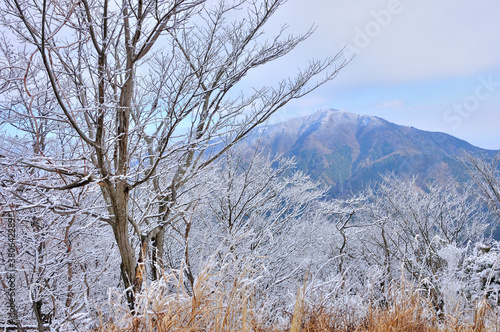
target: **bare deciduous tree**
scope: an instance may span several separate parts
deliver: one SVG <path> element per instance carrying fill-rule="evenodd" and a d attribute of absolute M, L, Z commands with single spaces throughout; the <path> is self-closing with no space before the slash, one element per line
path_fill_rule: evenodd
<path fill-rule="evenodd" d="M 137 1 L 83 0 L 79 1 L 7 0 L 0 7 L 4 34 L 3 49 L 10 56 L 2 68 L 2 112 L 16 115 L 3 122 L 3 130 L 10 134 L 16 128 L 32 136 L 36 148 L 30 153 L 18 148 L 16 139 L 2 154 L 1 162 L 6 172 L 12 165 L 25 172 L 40 171 L 44 176 L 27 177 L 21 182 L 15 178 L 3 177 L 3 190 L 14 192 L 22 186 L 33 188 L 30 195 L 17 202 L 16 209 L 35 204 L 59 214 L 83 213 L 106 222 L 112 229 L 121 259 L 121 274 L 131 308 L 134 303 L 134 295 L 141 287 L 148 245 L 152 244 L 153 267 L 163 253 L 165 227 L 179 221 L 192 204 L 176 204 L 189 189 L 189 183 L 206 167 L 291 100 L 301 97 L 325 82 L 333 79 L 346 62 L 338 62 L 340 54 L 324 61 L 313 61 L 293 79 L 285 79 L 273 87 L 261 87 L 242 93 L 244 79 L 249 71 L 286 55 L 310 35 L 311 31 L 299 36 L 289 36 L 284 27 L 272 37 L 262 29 L 285 0 L 251 0 L 223 1 L 213 4 L 203 0 Z M 69 200 L 61 204 L 42 199 L 50 193 L 63 191 L 71 195 L 82 188 L 96 195 L 94 205 L 85 207 Z M 57 138 L 61 146 L 54 142 L 52 150 L 40 148 L 48 140 Z M 60 150 L 70 148 L 71 154 L 61 155 Z M 9 38 L 20 46 L 9 45 Z"/>
<path fill-rule="evenodd" d="M 447 247 L 464 248 L 471 242 L 477 242 L 485 239 L 489 225 L 487 215 L 482 211 L 479 199 L 473 195 L 470 187 L 461 187 L 456 183 L 435 184 L 430 183 L 421 188 L 417 186 L 415 178 L 409 180 L 399 179 L 393 176 L 386 176 L 373 196 L 373 202 L 365 216 L 366 220 L 371 221 L 374 225 L 367 227 L 364 245 L 368 261 L 374 262 L 385 269 L 385 280 L 382 286 L 384 287 L 400 273 L 406 273 L 415 281 L 424 282 L 435 308 L 441 311 L 443 304 L 438 282 L 438 278 L 445 268 L 447 263 L 440 253 Z"/>
<path fill-rule="evenodd" d="M 496 216 L 500 218 L 500 172 L 499 168 L 500 154 L 498 154 L 492 159 L 488 161 L 487 156 L 479 157 L 469 154 L 465 154 L 462 159 L 462 161 L 466 166 L 472 179 L 475 184 L 475 190 L 488 207 L 492 213 L 496 214 Z"/>

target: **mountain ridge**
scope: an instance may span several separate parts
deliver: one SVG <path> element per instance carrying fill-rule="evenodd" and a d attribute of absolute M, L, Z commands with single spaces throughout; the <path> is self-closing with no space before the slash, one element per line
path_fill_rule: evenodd
<path fill-rule="evenodd" d="M 250 145 L 257 146 L 264 152 L 274 155 L 279 153 L 286 157 L 296 157 L 298 169 L 304 171 L 313 178 L 331 186 L 331 195 L 341 195 L 359 191 L 368 183 L 380 180 L 380 174 L 394 173 L 399 176 L 416 176 L 418 181 L 439 180 L 451 177 L 464 182 L 467 178 L 465 166 L 457 159 L 464 152 L 475 154 L 481 154 L 491 157 L 499 151 L 479 148 L 465 141 L 445 133 L 424 131 L 413 127 L 399 125 L 375 116 L 362 115 L 331 109 L 324 109 L 305 117 L 295 118 L 261 128 L 246 139 Z"/>

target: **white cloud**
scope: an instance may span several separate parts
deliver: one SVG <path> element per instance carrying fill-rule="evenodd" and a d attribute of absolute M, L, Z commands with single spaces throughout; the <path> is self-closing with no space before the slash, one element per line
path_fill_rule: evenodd
<path fill-rule="evenodd" d="M 382 103 L 377 104 L 376 108 L 388 108 L 395 109 L 402 108 L 404 105 L 403 101 L 398 99 L 399 100 L 394 100 L 386 101 Z"/>
<path fill-rule="evenodd" d="M 458 2 L 454 0 L 443 0 L 438 2 L 431 0 L 412 1 L 408 0 L 342 0 L 338 1 L 324 0 L 307 1 L 299 0 L 290 0 L 275 21 L 288 22 L 292 31 L 297 32 L 305 29 L 314 22 L 318 27 L 316 34 L 295 54 L 296 60 L 288 60 L 293 63 L 316 56 L 323 56 L 336 53 L 342 44 L 348 44 L 356 46 L 355 39 L 359 37 L 359 32 L 371 31 L 368 45 L 363 47 L 356 58 L 339 79 L 346 84 L 385 82 L 391 83 L 442 77 L 452 77 L 468 75 L 500 66 L 500 21 L 497 16 L 500 11 L 500 1 L 488 0 L 473 2 Z M 399 2 L 398 11 L 390 15 L 388 24 L 377 19 L 376 14 L 382 14 L 395 6 Z M 376 29 L 377 23 L 380 27 L 378 34 Z"/>

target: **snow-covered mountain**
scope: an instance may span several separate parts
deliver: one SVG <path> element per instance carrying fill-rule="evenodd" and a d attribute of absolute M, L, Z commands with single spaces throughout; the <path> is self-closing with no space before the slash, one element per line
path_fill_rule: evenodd
<path fill-rule="evenodd" d="M 491 156 L 498 151 L 481 149 L 445 133 L 423 131 L 412 127 L 397 125 L 377 117 L 361 115 L 331 109 L 320 111 L 310 116 L 293 119 L 257 130 L 247 141 L 252 145 L 259 145 L 261 149 L 272 154 L 281 153 L 285 156 L 296 157 L 299 169 L 308 173 L 312 178 L 317 179 L 332 187 L 331 194 L 355 192 L 367 184 L 380 179 L 380 174 L 392 172 L 400 176 L 417 176 L 418 181 L 437 180 L 452 176 L 460 181 L 467 179 L 467 174 L 463 165 L 457 159 L 463 151 Z"/>

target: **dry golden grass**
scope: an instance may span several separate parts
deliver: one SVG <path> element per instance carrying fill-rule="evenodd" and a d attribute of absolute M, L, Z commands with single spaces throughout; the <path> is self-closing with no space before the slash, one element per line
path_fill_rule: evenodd
<path fill-rule="evenodd" d="M 267 312 L 259 308 L 253 294 L 253 284 L 246 277 L 251 275 L 251 271 L 243 269 L 230 278 L 220 276 L 221 272 L 212 274 L 209 267 L 200 272 L 190 295 L 186 290 L 183 278 L 174 273 L 164 276 L 163 283 L 146 289 L 138 299 L 137 314 L 133 317 L 123 305 L 115 307 L 108 322 L 101 325 L 96 331 L 162 332 L 167 331 L 240 331 L 244 332 L 255 331 L 263 332 L 272 331 L 315 332 L 324 331 L 369 332 L 396 331 L 407 332 L 452 332 L 475 332 L 500 331 L 500 321 L 492 308 L 484 301 L 478 304 L 475 310 L 469 315 L 472 321 L 466 322 L 464 312 L 453 316 L 438 316 L 428 300 L 410 285 L 403 282 L 392 288 L 388 297 L 389 306 L 382 308 L 372 305 L 361 315 L 365 319 L 359 319 L 359 313 L 354 313 L 352 308 L 328 306 L 328 303 L 318 304 L 307 304 L 306 283 L 299 289 L 294 308 L 294 312 L 290 314 L 288 326 L 273 326 L 269 323 L 274 317 L 265 317 Z"/>
<path fill-rule="evenodd" d="M 346 308 L 330 308 L 323 306 L 313 306 L 305 310 L 300 331 L 308 331 L 312 332 L 327 331 L 384 332 L 388 331 L 399 332 L 475 332 L 500 331 L 500 321 L 498 316 L 485 300 L 479 303 L 471 315 L 473 318 L 472 322 L 463 321 L 464 313 L 459 313 L 455 316 L 440 316 L 433 308 L 429 300 L 424 297 L 409 284 L 404 283 L 391 289 L 389 300 L 390 304 L 386 308 L 382 308 L 371 305 L 364 320 L 353 320 L 354 315 Z"/>
<path fill-rule="evenodd" d="M 109 321 L 101 325 L 96 331 L 221 331 L 269 331 L 260 321 L 255 313 L 252 294 L 252 284 L 248 278 L 253 272 L 249 269 L 241 268 L 235 276 L 230 279 L 220 275 L 224 272 L 212 273 L 209 265 L 198 274 L 190 292 L 188 291 L 181 273 L 164 274 L 161 283 L 146 288 L 137 300 L 136 309 L 136 315 L 132 315 L 122 303 L 114 306 Z"/>

